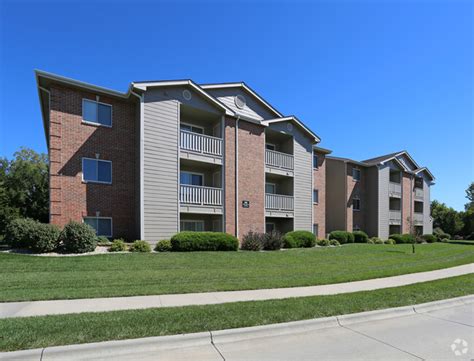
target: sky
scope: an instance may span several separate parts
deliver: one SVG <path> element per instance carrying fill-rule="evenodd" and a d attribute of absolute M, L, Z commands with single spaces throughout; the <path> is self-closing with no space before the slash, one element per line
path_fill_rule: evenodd
<path fill-rule="evenodd" d="M 421 166 L 427 166 L 436 177 L 431 196 L 461 211 L 466 202 L 465 189 L 474 180 L 473 165 L 474 1 L 374 1 L 238 1 L 206 2 L 202 1 L 146 2 L 135 1 L 53 2 L 0 0 L 0 155 L 9 158 L 22 146 L 47 153 L 33 69 L 39 69 L 124 92 L 131 81 L 190 78 L 199 83 L 244 81 L 285 115 L 295 115 L 323 139 L 320 146 L 334 150 L 332 155 L 361 160 L 400 150 L 407 150 Z"/>

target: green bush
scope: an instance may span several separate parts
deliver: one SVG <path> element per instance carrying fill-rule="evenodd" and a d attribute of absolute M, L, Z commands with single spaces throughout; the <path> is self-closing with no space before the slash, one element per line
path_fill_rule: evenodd
<path fill-rule="evenodd" d="M 135 240 L 132 244 L 129 249 L 130 252 L 147 253 L 151 252 L 151 248 L 150 244 L 146 241 L 142 240 Z"/>
<path fill-rule="evenodd" d="M 332 231 L 329 236 L 329 240 L 335 239 L 341 244 L 349 243 L 353 243 L 354 241 L 354 236 L 351 232 L 343 231 Z"/>
<path fill-rule="evenodd" d="M 59 245 L 59 240 L 60 230 L 56 226 L 49 224 L 45 224 L 37 222 L 36 226 L 34 227 L 34 231 L 31 235 L 31 239 L 30 248 L 34 251 L 38 253 L 45 253 L 52 252 L 58 249 Z"/>
<path fill-rule="evenodd" d="M 384 243 L 386 244 L 395 245 L 396 243 L 397 242 L 393 239 L 389 239 Z"/>
<path fill-rule="evenodd" d="M 397 244 L 402 243 L 406 243 L 403 240 L 403 236 L 400 234 L 391 234 L 390 236 L 389 234 L 389 239 L 393 239 L 395 240 Z"/>
<path fill-rule="evenodd" d="M 361 231 L 355 231 L 352 233 L 354 237 L 354 242 L 357 243 L 367 243 L 367 242 L 369 238 L 368 236 L 365 232 Z"/>
<path fill-rule="evenodd" d="M 437 237 L 435 235 L 431 234 L 424 234 L 422 237 L 423 240 L 429 243 L 432 243 L 437 241 Z"/>
<path fill-rule="evenodd" d="M 340 243 L 335 239 L 331 239 L 333 240 L 329 240 L 329 244 L 332 246 L 340 246 Z"/>
<path fill-rule="evenodd" d="M 318 239 L 316 242 L 318 246 L 322 246 L 323 247 L 328 246 L 330 245 L 330 241 L 327 239 Z"/>
<path fill-rule="evenodd" d="M 10 247 L 15 248 L 29 248 L 31 245 L 31 238 L 32 234 L 34 234 L 38 224 L 38 222 L 32 219 L 28 218 L 19 218 L 11 221 L 7 226 L 5 230 L 5 241 Z"/>
<path fill-rule="evenodd" d="M 178 233 L 171 238 L 172 251 L 237 251 L 239 246 L 237 238 L 229 234 L 220 232 L 196 232 L 187 231 Z"/>
<path fill-rule="evenodd" d="M 375 238 L 374 240 L 373 238 L 374 244 L 383 244 L 385 243 L 382 239 L 378 238 Z"/>
<path fill-rule="evenodd" d="M 242 250 L 255 251 L 259 251 L 263 249 L 264 240 L 265 234 L 261 233 L 257 233 L 255 232 L 251 231 L 244 235 L 242 239 L 241 246 L 240 246 Z"/>
<path fill-rule="evenodd" d="M 307 248 L 314 247 L 316 243 L 316 239 L 315 235 L 311 232 L 307 231 L 293 231 L 286 233 L 283 237 L 283 244 L 285 248 L 296 248 L 305 247 Z"/>
<path fill-rule="evenodd" d="M 110 246 L 112 244 L 108 238 L 104 236 L 98 236 L 97 239 L 97 245 L 100 246 Z"/>
<path fill-rule="evenodd" d="M 110 252 L 123 252 L 127 251 L 127 246 L 123 239 L 115 239 L 111 244 L 111 245 L 108 250 Z"/>
<path fill-rule="evenodd" d="M 78 223 L 71 220 L 64 228 L 60 234 L 59 239 L 61 244 L 63 248 L 66 253 L 82 253 L 91 252 L 95 250 L 97 243 L 97 238 L 94 229 L 88 225 L 84 223 Z"/>
<path fill-rule="evenodd" d="M 374 238 L 370 238 L 369 240 L 368 238 L 367 244 L 374 244 L 375 243 L 373 239 Z"/>
<path fill-rule="evenodd" d="M 451 239 L 451 235 L 446 233 L 442 233 L 438 235 L 438 240 L 443 241 L 441 240 L 445 240 L 447 241 Z"/>
<path fill-rule="evenodd" d="M 171 241 L 167 239 L 158 241 L 154 249 L 155 251 L 160 252 L 170 252 L 172 249 Z"/>
<path fill-rule="evenodd" d="M 283 243 L 282 234 L 276 231 L 272 231 L 272 232 L 265 233 L 263 239 L 263 249 L 266 250 L 280 250 L 282 246 Z"/>
<path fill-rule="evenodd" d="M 406 234 L 402 234 L 402 242 L 400 243 L 410 244 L 415 242 L 416 238 L 415 236 L 411 234 L 405 233 Z"/>

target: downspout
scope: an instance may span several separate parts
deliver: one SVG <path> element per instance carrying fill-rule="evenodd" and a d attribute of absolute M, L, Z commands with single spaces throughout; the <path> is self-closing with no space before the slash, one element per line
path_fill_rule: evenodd
<path fill-rule="evenodd" d="M 238 225 L 239 217 L 239 196 L 238 175 L 238 168 L 239 164 L 238 159 L 239 152 L 237 151 L 239 150 L 238 145 L 238 136 L 239 122 L 241 117 L 238 113 L 235 128 L 235 231 L 237 239 L 239 236 L 239 229 Z"/>

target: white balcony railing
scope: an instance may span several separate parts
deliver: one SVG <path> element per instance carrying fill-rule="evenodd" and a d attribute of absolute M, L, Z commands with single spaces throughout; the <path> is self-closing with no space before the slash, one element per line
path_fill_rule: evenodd
<path fill-rule="evenodd" d="M 393 222 L 393 221 L 400 222 L 401 220 L 401 211 L 399 210 L 389 210 L 389 220 Z"/>
<path fill-rule="evenodd" d="M 417 225 L 423 224 L 423 213 L 420 213 L 414 212 L 413 216 L 414 220 L 414 224 Z"/>
<path fill-rule="evenodd" d="M 292 196 L 273 194 L 268 193 L 266 194 L 265 195 L 265 205 L 266 209 L 278 210 L 285 211 L 293 211 L 294 209 L 294 197 Z"/>
<path fill-rule="evenodd" d="M 182 130 L 180 132 L 180 145 L 181 149 L 198 153 L 215 156 L 222 156 L 222 144 L 223 142 L 221 138 L 191 132 Z"/>
<path fill-rule="evenodd" d="M 389 194 L 392 196 L 396 196 L 401 197 L 401 183 L 389 182 Z"/>
<path fill-rule="evenodd" d="M 416 188 L 414 190 L 414 195 L 415 199 L 423 200 L 424 196 L 424 194 L 423 190 L 424 189 Z"/>
<path fill-rule="evenodd" d="M 293 170 L 294 168 L 294 159 L 293 155 L 266 149 L 265 156 L 265 161 L 266 165 L 267 165 L 278 168 Z"/>
<path fill-rule="evenodd" d="M 222 188 L 205 187 L 201 186 L 185 185 L 180 185 L 180 203 L 184 204 L 201 205 L 218 206 L 222 206 Z"/>

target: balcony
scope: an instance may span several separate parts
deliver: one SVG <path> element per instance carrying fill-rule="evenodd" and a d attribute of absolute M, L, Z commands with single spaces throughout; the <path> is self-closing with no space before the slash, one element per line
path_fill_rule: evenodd
<path fill-rule="evenodd" d="M 395 197 L 400 198 L 402 194 L 401 185 L 400 183 L 393 182 L 389 182 L 389 196 L 391 197 Z"/>
<path fill-rule="evenodd" d="M 215 164 L 222 164 L 223 146 L 223 140 L 220 138 L 188 131 L 184 130 L 180 130 L 180 156 L 183 158 L 202 161 Z"/>
<path fill-rule="evenodd" d="M 401 223 L 401 211 L 399 210 L 389 210 L 389 225 L 400 225 Z"/>
<path fill-rule="evenodd" d="M 414 198 L 417 200 L 423 200 L 424 196 L 424 192 L 423 189 L 417 188 L 415 188 L 414 191 Z"/>
<path fill-rule="evenodd" d="M 272 150 L 266 149 L 265 152 L 265 157 L 266 173 L 273 173 L 283 175 L 293 176 L 294 164 L 294 159 L 293 155 Z"/>
<path fill-rule="evenodd" d="M 275 217 L 293 217 L 294 207 L 294 197 L 285 195 L 274 194 L 266 193 L 265 196 L 265 202 L 266 216 Z"/>
<path fill-rule="evenodd" d="M 181 212 L 214 214 L 222 214 L 223 196 L 223 192 L 222 188 L 188 185 L 180 185 L 180 191 L 179 195 L 180 207 Z"/>
<path fill-rule="evenodd" d="M 423 217 L 424 219 L 423 213 L 414 212 L 413 217 L 414 225 L 423 225 Z"/>

